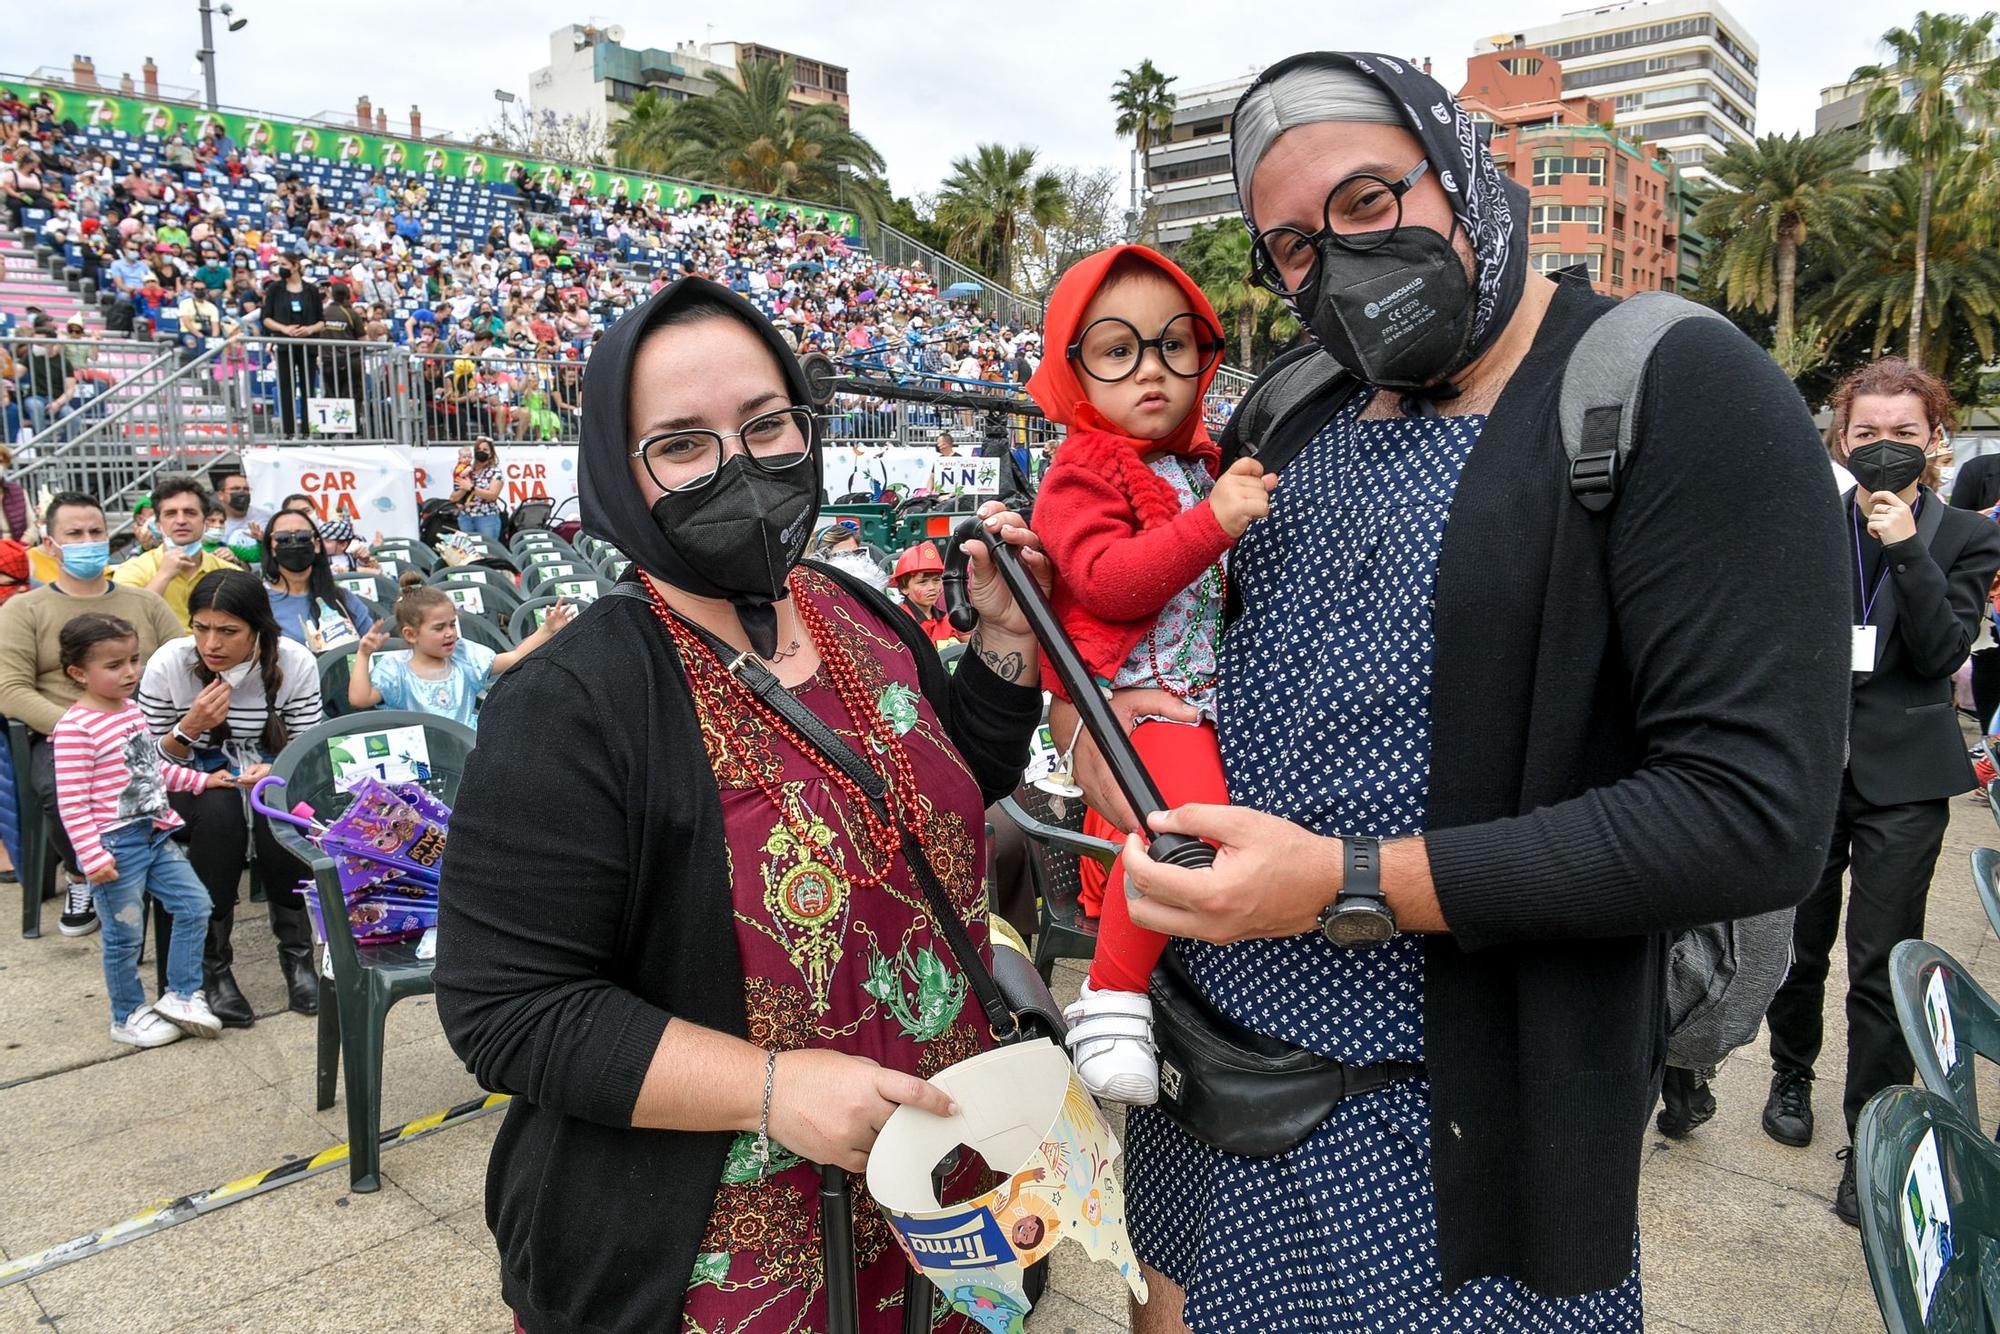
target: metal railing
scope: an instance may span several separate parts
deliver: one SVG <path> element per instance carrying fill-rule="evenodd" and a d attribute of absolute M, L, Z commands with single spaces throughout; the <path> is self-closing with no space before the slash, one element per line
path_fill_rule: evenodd
<path fill-rule="evenodd" d="M 204 380 L 224 349 L 220 343 L 186 353 L 176 345 L 165 348 L 122 385 L 118 400 L 99 412 L 92 407 L 65 416 L 18 451 L 8 479 L 21 483 L 32 497 L 77 490 L 102 501 L 114 536 L 130 528 L 132 508 L 163 474 L 190 470 L 199 455 L 205 464 L 230 447 L 214 434 L 219 425 L 226 433 L 228 423 L 198 406 Z"/>

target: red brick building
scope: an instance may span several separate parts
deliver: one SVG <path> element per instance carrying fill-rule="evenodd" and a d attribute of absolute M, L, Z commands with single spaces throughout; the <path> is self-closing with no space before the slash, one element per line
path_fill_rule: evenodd
<path fill-rule="evenodd" d="M 1492 153 L 1500 169 L 1528 189 L 1530 196 L 1530 263 L 1541 273 L 1584 264 L 1597 291 L 1619 298 L 1643 290 L 1677 290 L 1680 188 L 1674 166 L 1660 150 L 1633 143 L 1609 129 L 1615 110 L 1608 100 L 1586 95 L 1563 96 L 1560 64 L 1533 50 L 1505 50 L 1471 56 L 1459 100 L 1475 120 L 1489 124 Z"/>

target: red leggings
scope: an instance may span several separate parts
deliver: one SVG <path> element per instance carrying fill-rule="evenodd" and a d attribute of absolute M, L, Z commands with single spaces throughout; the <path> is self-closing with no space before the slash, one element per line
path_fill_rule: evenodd
<path fill-rule="evenodd" d="M 1192 803 L 1227 804 L 1228 796 L 1214 728 L 1210 723 L 1197 726 L 1151 720 L 1134 727 L 1131 740 L 1170 808 Z M 1124 887 L 1123 856 L 1112 869 L 1103 891 L 1098 941 L 1089 976 L 1093 990 L 1143 992 L 1168 938 L 1132 923 Z M 1086 816 L 1085 832 L 1116 840 L 1122 836 L 1093 812 Z"/>

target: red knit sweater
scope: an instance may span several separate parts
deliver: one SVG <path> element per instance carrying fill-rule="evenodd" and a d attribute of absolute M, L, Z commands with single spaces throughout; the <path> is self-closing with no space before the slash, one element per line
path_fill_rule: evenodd
<path fill-rule="evenodd" d="M 1171 599 L 1202 575 L 1233 544 L 1205 500 L 1183 512 L 1173 488 L 1149 469 L 1139 452 L 1149 445 L 1102 429 L 1075 430 L 1059 448 L 1040 486 L 1032 522 L 1055 569 L 1052 607 L 1095 677 L 1109 682 Z M 1216 447 L 1204 437 L 1187 452 L 1215 476 Z M 1066 694 L 1045 660 L 1042 681 L 1052 692 Z"/>

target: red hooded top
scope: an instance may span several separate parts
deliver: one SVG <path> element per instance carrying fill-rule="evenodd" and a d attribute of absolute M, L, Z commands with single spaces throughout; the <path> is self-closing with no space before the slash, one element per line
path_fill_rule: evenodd
<path fill-rule="evenodd" d="M 1026 388 L 1050 419 L 1070 428 L 1040 484 L 1032 520 L 1055 569 L 1052 607 L 1095 677 L 1110 681 L 1169 601 L 1203 574 L 1233 544 L 1205 500 L 1183 512 L 1174 489 L 1147 466 L 1142 457 L 1158 449 L 1199 460 L 1214 478 L 1220 453 L 1205 431 L 1201 402 L 1215 374 L 1212 366 L 1199 380 L 1199 393 L 1188 414 L 1165 438 L 1143 441 L 1123 434 L 1089 400 L 1066 351 L 1080 330 L 1083 315 L 1113 263 L 1129 253 L 1151 264 L 1185 293 L 1189 309 L 1221 328 L 1211 304 L 1196 283 L 1170 260 L 1145 246 L 1125 245 L 1103 250 L 1068 269 L 1052 294 L 1044 326 L 1044 357 Z M 1045 662 L 1042 681 L 1060 695 L 1062 686 Z"/>

